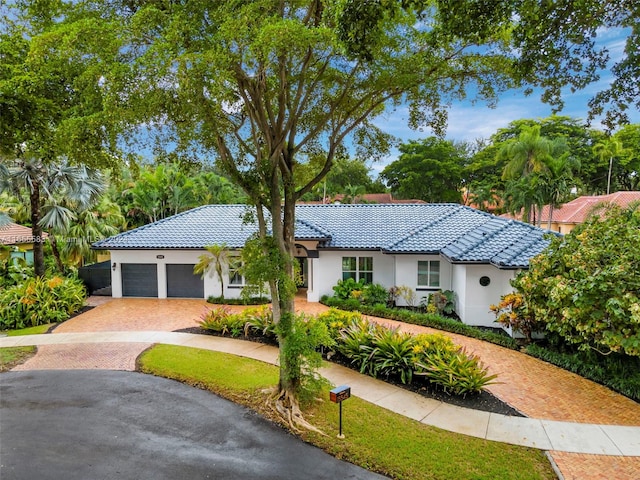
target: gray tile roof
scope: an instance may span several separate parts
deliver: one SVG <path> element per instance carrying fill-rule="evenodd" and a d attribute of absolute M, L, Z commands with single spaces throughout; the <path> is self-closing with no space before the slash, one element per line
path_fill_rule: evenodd
<path fill-rule="evenodd" d="M 319 249 L 377 250 L 392 254 L 441 254 L 454 263 L 490 263 L 500 268 L 520 268 L 528 266 L 529 259 L 542 251 L 549 243 L 543 230 L 521 222 L 501 218 L 457 204 L 403 204 L 333 205 L 297 205 L 296 210 L 296 240 L 319 240 Z M 242 248 L 247 238 L 257 230 L 255 223 L 245 223 L 244 218 L 253 209 L 244 205 L 210 205 L 200 207 L 95 243 L 93 247 L 97 249 L 199 249 L 212 244 L 225 244 L 231 248 Z"/>

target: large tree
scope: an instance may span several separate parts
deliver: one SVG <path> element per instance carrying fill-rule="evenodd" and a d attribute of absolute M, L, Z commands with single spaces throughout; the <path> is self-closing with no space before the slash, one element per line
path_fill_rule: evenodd
<path fill-rule="evenodd" d="M 123 109 L 147 128 L 158 126 L 176 140 L 178 150 L 198 149 L 217 152 L 219 164 L 247 194 L 253 206 L 265 254 L 271 259 L 270 287 L 281 352 L 280 361 L 279 404 L 290 403 L 294 410 L 304 367 L 294 341 L 296 328 L 293 315 L 295 202 L 319 183 L 331 169 L 337 155 L 348 140 L 371 154 L 387 151 L 390 139 L 371 120 L 404 102 L 409 108 L 411 126 L 430 126 L 441 134 L 446 123 L 444 107 L 453 100 L 465 97 L 471 86 L 480 99 L 493 101 L 499 91 L 528 81 L 547 88 L 549 101 L 561 101 L 553 93 L 566 84 L 580 87 L 597 77 L 595 72 L 602 59 L 590 41 L 598 26 L 618 24 L 631 16 L 627 9 L 616 16 L 594 1 L 590 10 L 580 10 L 580 21 L 570 21 L 571 29 L 556 26 L 543 15 L 555 13 L 554 20 L 566 18 L 565 7 L 545 3 L 542 12 L 537 2 L 492 2 L 316 0 L 191 1 L 175 2 L 145 2 L 117 1 L 96 6 L 106 14 L 117 14 L 127 36 L 125 52 L 131 56 L 132 75 L 125 94 L 115 97 L 114 110 Z M 318 172 L 305 182 L 299 181 L 300 165 L 320 159 Z"/>
<path fill-rule="evenodd" d="M 461 190 L 463 182 L 463 171 L 468 159 L 463 145 L 456 145 L 451 141 L 439 139 L 435 137 L 430 137 L 419 141 L 411 141 L 400 146 L 401 157 L 386 166 L 380 175 L 397 198 L 412 199 L 418 199 L 430 202 L 459 202 L 461 198 Z"/>
<path fill-rule="evenodd" d="M 119 53 L 115 27 L 95 15 L 78 15 L 79 7 L 77 1 L 66 5 L 59 1 L 28 2 L 8 1 L 0 4 L 3 20 L 0 24 L 0 159 L 5 167 L 0 173 L 13 186 L 21 182 L 29 192 L 29 203 L 34 242 L 34 258 L 36 275 L 44 275 L 42 226 L 40 222 L 43 199 L 49 196 L 50 181 L 59 180 L 61 175 L 51 177 L 51 172 L 56 171 L 64 176 L 71 171 L 71 165 L 102 166 L 114 164 L 116 157 L 111 153 L 117 149 L 113 126 L 120 121 L 105 108 L 105 98 L 111 93 L 105 86 L 107 71 L 115 72 Z M 111 81 L 111 88 L 115 90 L 117 84 Z"/>

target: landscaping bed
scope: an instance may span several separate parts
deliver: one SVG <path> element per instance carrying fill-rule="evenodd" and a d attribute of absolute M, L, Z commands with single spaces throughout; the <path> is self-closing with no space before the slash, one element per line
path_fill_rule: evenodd
<path fill-rule="evenodd" d="M 476 394 L 469 394 L 463 397 L 448 394 L 441 389 L 422 381 L 417 381 L 408 384 L 404 384 L 398 379 L 391 377 L 379 379 L 396 386 L 413 392 L 421 395 L 425 397 L 448 403 L 456 406 L 510 416 L 525 416 L 487 391 L 485 390 Z M 277 346 L 276 342 L 264 336 L 249 333 L 241 338 L 245 340 Z M 177 330 L 178 332 L 207 335 L 220 336 L 224 336 L 216 332 L 199 327 L 193 327 Z M 349 360 L 339 353 L 335 353 L 327 360 L 329 361 L 353 369 L 353 366 Z M 322 355 L 325 359 L 327 355 Z"/>

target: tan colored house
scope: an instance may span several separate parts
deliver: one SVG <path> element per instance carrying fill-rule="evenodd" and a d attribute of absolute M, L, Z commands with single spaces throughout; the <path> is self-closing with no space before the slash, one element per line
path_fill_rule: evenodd
<path fill-rule="evenodd" d="M 33 264 L 33 246 L 34 240 L 31 228 L 12 223 L 7 224 L 7 225 L 0 227 L 0 245 L 8 247 L 8 251 L 0 251 L 0 259 L 5 259 L 9 257 L 14 258 L 23 258 L 29 264 Z M 43 233 L 43 238 L 47 238 L 47 233 Z"/>
<path fill-rule="evenodd" d="M 573 230 L 576 226 L 584 222 L 592 213 L 596 207 L 605 204 L 614 204 L 624 208 L 634 202 L 640 202 L 640 191 L 620 191 L 608 195 L 590 196 L 581 196 L 565 204 L 559 208 L 555 208 L 552 213 L 551 224 L 550 230 L 556 232 L 563 234 L 567 234 Z M 542 228 L 546 228 L 549 224 L 550 209 L 548 205 L 543 207 L 540 224 Z M 519 216 L 503 215 L 503 217 L 520 218 Z"/>

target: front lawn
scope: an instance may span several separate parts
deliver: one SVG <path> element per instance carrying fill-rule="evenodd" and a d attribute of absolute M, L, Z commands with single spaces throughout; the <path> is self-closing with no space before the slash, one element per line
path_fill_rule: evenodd
<path fill-rule="evenodd" d="M 307 419 L 327 434 L 327 437 L 304 431 L 301 438 L 340 458 L 397 479 L 471 479 L 478 480 L 523 479 L 556 479 L 555 475 L 544 453 L 539 450 L 488 441 L 449 432 L 425 425 L 371 404 L 353 396 L 343 404 L 345 439 L 337 439 L 338 427 L 338 406 L 326 400 L 306 406 L 304 410 Z M 213 392 L 254 409 L 268 417 L 272 417 L 271 411 L 265 407 L 265 389 L 276 384 L 278 377 L 277 367 L 253 360 L 217 352 L 176 346 L 158 345 L 146 351 L 139 360 L 140 371 L 178 380 Z M 323 398 L 328 399 L 328 391 L 323 391 Z"/>

